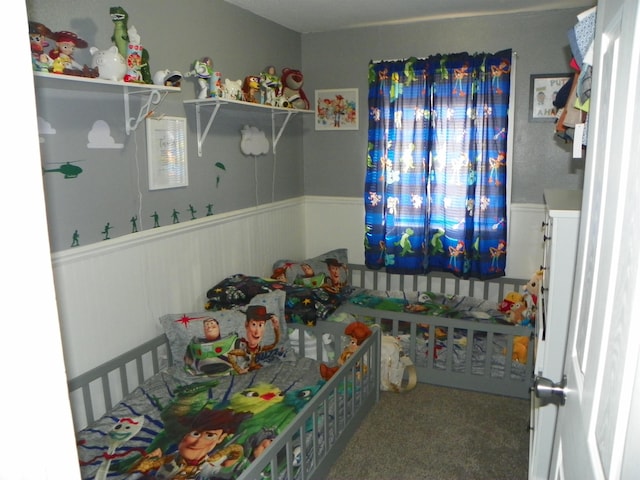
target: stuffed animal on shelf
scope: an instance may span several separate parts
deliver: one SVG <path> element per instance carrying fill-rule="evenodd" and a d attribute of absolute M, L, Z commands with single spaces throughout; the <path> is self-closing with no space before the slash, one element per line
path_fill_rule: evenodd
<path fill-rule="evenodd" d="M 323 362 L 320 366 L 320 372 L 321 376 L 324 380 L 328 381 L 350 357 L 356 352 L 359 347 L 372 333 L 371 329 L 365 324 L 359 321 L 355 321 L 346 326 L 344 334 L 352 338 L 350 342 L 344 349 L 338 360 L 337 365 L 333 366 L 329 366 Z"/>
<path fill-rule="evenodd" d="M 280 94 L 287 102 L 290 107 L 298 109 L 304 109 L 308 110 L 310 108 L 310 104 L 302 88 L 304 81 L 304 77 L 301 71 L 288 68 L 283 68 L 281 78 L 282 89 Z"/>

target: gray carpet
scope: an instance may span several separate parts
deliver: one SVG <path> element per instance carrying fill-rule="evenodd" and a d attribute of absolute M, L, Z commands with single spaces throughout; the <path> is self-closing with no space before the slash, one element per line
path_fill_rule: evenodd
<path fill-rule="evenodd" d="M 381 391 L 381 400 L 367 416 L 330 472 L 329 480 L 363 479 L 414 479 L 515 480 L 527 478 L 529 437 L 527 428 L 529 419 L 529 401 L 421 384 L 410 392 L 402 394 Z"/>

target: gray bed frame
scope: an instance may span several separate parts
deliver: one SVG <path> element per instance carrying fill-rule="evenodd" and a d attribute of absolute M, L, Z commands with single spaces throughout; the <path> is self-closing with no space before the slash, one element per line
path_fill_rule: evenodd
<path fill-rule="evenodd" d="M 520 398 L 529 399 L 534 370 L 534 352 L 533 329 L 529 327 L 510 325 L 483 323 L 404 312 L 383 311 L 359 306 L 347 302 L 340 307 L 340 311 L 350 313 L 363 320 L 367 319 L 381 325 L 383 319 L 391 322 L 391 334 L 398 335 L 400 331 L 409 329 L 410 346 L 408 354 L 416 367 L 419 382 Z M 499 303 L 509 291 L 521 291 L 527 280 L 503 277 L 490 280 L 461 279 L 447 272 L 433 272 L 426 275 L 412 275 L 390 274 L 383 270 L 371 270 L 362 265 L 349 264 L 349 283 L 356 287 L 382 291 L 426 291 L 475 297 Z M 506 359 L 511 359 L 513 351 L 512 341 L 514 336 L 526 336 L 530 337 L 524 376 L 519 378 L 511 375 L 513 365 L 511 361 L 504 361 L 504 372 L 502 376 L 492 375 L 491 363 L 492 355 L 485 355 L 484 366 L 480 374 L 477 368 L 472 372 L 472 358 L 473 340 L 466 343 L 464 371 L 454 370 L 453 355 L 447 355 L 445 368 L 435 366 L 433 356 L 429 355 L 426 361 L 416 358 L 419 324 L 429 324 L 429 338 L 435 338 L 435 327 L 447 328 L 447 345 L 453 345 L 454 328 L 466 330 L 468 339 L 473 339 L 476 334 L 486 335 L 486 345 L 492 345 L 495 336 L 506 336 Z"/>
<path fill-rule="evenodd" d="M 363 419 L 379 399 L 380 383 L 380 330 L 373 327 L 373 333 L 325 385 L 276 439 L 265 452 L 246 469 L 239 478 L 248 479 L 262 478 L 265 471 L 280 472 L 281 478 L 316 479 L 326 478 L 330 469 Z M 95 368 L 72 379 L 68 383 L 77 430 L 92 423 L 138 386 L 172 362 L 168 341 L 165 335 L 161 335 Z M 326 353 L 326 334 L 329 334 L 335 351 L 341 352 L 349 340 L 344 334 L 345 324 L 332 322 L 320 322 L 316 327 L 294 324 L 289 324 L 290 330 L 298 330 L 299 338 L 304 338 L 306 330 L 315 340 L 315 349 L 310 347 L 310 342 L 300 342 L 300 355 L 321 359 L 324 348 Z"/>

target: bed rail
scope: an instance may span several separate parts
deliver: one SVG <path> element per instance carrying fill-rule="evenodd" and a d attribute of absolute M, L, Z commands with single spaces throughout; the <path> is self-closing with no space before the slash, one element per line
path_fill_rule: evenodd
<path fill-rule="evenodd" d="M 385 269 L 373 270 L 363 265 L 350 263 L 348 267 L 349 285 L 374 290 L 421 291 L 429 291 L 483 298 L 497 302 L 501 301 L 509 291 L 521 291 L 528 280 L 505 277 L 501 277 L 485 281 L 476 279 L 464 279 L 456 276 L 449 272 L 434 271 L 426 275 L 418 275 L 387 273 Z"/>
<path fill-rule="evenodd" d="M 478 322 L 406 312 L 387 311 L 364 307 L 347 302 L 339 308 L 365 322 L 381 325 L 387 334 L 403 338 L 407 353 L 416 366 L 419 382 L 529 399 L 534 367 L 534 349 L 533 330 L 529 327 L 492 323 Z M 462 279 L 447 272 L 434 272 L 424 275 L 389 274 L 384 270 L 371 270 L 362 265 L 349 264 L 350 285 L 359 288 L 382 291 L 425 291 L 481 298 L 499 304 L 509 291 L 521 291 L 527 280 L 503 277 L 484 281 L 473 279 Z M 510 360 L 514 352 L 514 343 L 517 337 L 525 337 L 529 340 L 525 364 Z M 443 356 L 436 365 L 437 350 L 443 346 L 446 350 Z"/>
<path fill-rule="evenodd" d="M 162 334 L 129 351 L 122 354 L 68 381 L 68 388 L 71 400 L 75 427 L 76 431 L 92 423 L 101 416 L 145 380 L 172 363 L 172 356 L 167 337 Z"/>
<path fill-rule="evenodd" d="M 380 391 L 380 345 L 381 333 L 379 328 L 374 327 L 372 336 L 363 342 L 359 348 L 301 411 L 282 434 L 277 436 L 269 448 L 270 454 L 261 456 L 240 476 L 239 480 L 277 477 L 269 472 L 278 472 L 277 478 L 301 479 L 326 479 L 332 466 L 344 449 L 358 426 L 379 399 Z M 340 346 L 344 347 L 349 339 L 343 335 L 345 324 L 319 321 L 315 328 L 297 324 L 293 327 L 317 333 L 318 339 L 324 332 L 341 339 Z M 322 343 L 318 342 L 317 347 L 322 349 Z"/>

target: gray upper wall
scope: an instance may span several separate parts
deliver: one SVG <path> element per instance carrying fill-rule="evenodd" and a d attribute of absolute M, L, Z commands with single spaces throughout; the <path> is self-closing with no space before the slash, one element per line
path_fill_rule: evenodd
<path fill-rule="evenodd" d="M 123 96 L 119 91 L 65 91 L 38 83 L 36 97 L 39 115 L 56 129 L 56 135 L 42 135 L 41 152 L 47 169 L 61 162 L 75 161 L 84 171 L 77 179 L 65 179 L 55 172 L 43 175 L 53 252 L 70 248 L 74 230 L 80 231 L 80 246 L 102 241 L 105 224 L 111 224 L 110 238 L 131 234 L 131 218 L 138 215 L 138 229 L 153 228 L 152 213 L 159 213 L 161 226 L 170 225 L 173 208 L 179 211 L 181 223 L 190 220 L 189 205 L 197 209 L 196 218 L 204 216 L 209 204 L 217 214 L 304 195 L 361 197 L 366 159 L 367 69 L 370 59 L 398 58 L 464 51 L 494 51 L 511 48 L 518 53 L 516 95 L 513 202 L 541 203 L 543 188 L 558 186 L 580 188 L 582 181 L 581 161 L 571 161 L 568 149 L 553 138 L 553 123 L 528 123 L 529 74 L 568 72 L 569 51 L 566 31 L 575 24 L 576 10 L 417 23 L 401 26 L 372 27 L 317 34 L 299 34 L 219 0 L 191 0 L 179 3 L 162 0 L 138 0 L 119 3 L 129 13 L 129 25 L 135 25 L 150 56 L 151 73 L 166 68 L 188 72 L 194 60 L 209 55 L 224 78 L 237 79 L 260 72 L 267 66 L 301 68 L 305 76 L 304 90 L 312 103 L 315 89 L 357 87 L 360 93 L 361 119 L 359 132 L 315 132 L 311 114 L 291 121 L 278 143 L 276 158 L 271 152 L 255 159 L 240 153 L 240 128 L 245 124 L 255 125 L 271 137 L 271 116 L 263 113 L 240 113 L 222 108 L 204 144 L 202 157 L 197 156 L 195 108 L 182 102 L 196 97 L 196 81 L 183 79 L 181 93 L 170 93 L 157 108 L 158 113 L 187 118 L 188 128 L 189 187 L 149 192 L 147 185 L 147 153 L 144 122 L 129 137 L 124 133 Z M 29 18 L 47 25 L 52 31 L 71 30 L 98 48 L 110 47 L 113 30 L 108 4 L 95 0 L 26 0 Z M 96 119 L 108 122 L 114 142 L 124 144 L 124 149 L 87 149 L 87 135 Z M 75 59 L 82 65 L 91 61 L 88 49 L 76 51 Z M 225 163 L 225 173 L 215 167 L 215 162 Z M 137 116 L 138 99 L 131 101 Z"/>
<path fill-rule="evenodd" d="M 242 113 L 226 108 L 221 109 L 203 145 L 203 157 L 197 156 L 195 106 L 182 103 L 197 97 L 196 79 L 183 79 L 181 92 L 169 94 L 156 109 L 158 114 L 186 117 L 188 126 L 188 153 L 189 187 L 148 191 L 147 153 L 144 121 L 129 137 L 125 133 L 123 98 L 121 89 L 103 94 L 103 89 L 68 92 L 37 81 L 36 97 L 38 112 L 56 131 L 56 135 L 42 135 L 41 152 L 46 168 L 53 168 L 60 162 L 77 161 L 84 173 L 74 179 L 65 179 L 58 173 L 45 173 L 44 183 L 52 251 L 70 248 L 74 231 L 78 229 L 81 246 L 104 240 L 101 232 L 109 222 L 111 238 L 132 233 L 131 217 L 138 216 L 138 229 L 153 228 L 152 214 L 158 212 L 161 227 L 172 223 L 172 210 L 177 209 L 181 223 L 190 220 L 189 205 L 195 207 L 197 219 L 206 215 L 208 205 L 213 205 L 213 213 L 222 213 L 303 195 L 303 172 L 302 119 L 292 119 L 279 142 L 275 159 L 272 151 L 256 158 L 244 156 L 240 151 L 241 127 L 246 124 L 258 127 L 271 139 L 271 115 L 264 111 Z M 190 0 L 184 3 L 161 0 L 142 0 L 107 3 L 97 0 L 27 0 L 28 19 L 41 22 L 53 31 L 68 30 L 75 32 L 92 46 L 107 48 L 112 44 L 113 24 L 109 15 L 110 5 L 121 5 L 129 15 L 129 26 L 134 25 L 149 53 L 152 73 L 165 68 L 187 72 L 195 60 L 205 56 L 211 57 L 224 78 L 237 79 L 263 71 L 266 66 L 301 68 L 301 35 L 220 0 Z M 124 144 L 124 149 L 87 149 L 87 135 L 95 120 L 104 120 L 109 124 L 114 142 Z M 78 50 L 74 57 L 80 64 L 91 64 L 89 48 Z M 132 113 L 137 116 L 140 100 L 133 98 Z M 214 165 L 222 162 L 227 169 L 223 172 Z M 216 188 L 216 179 L 219 174 L 221 183 Z"/>
<path fill-rule="evenodd" d="M 572 159 L 568 147 L 554 136 L 554 123 L 529 122 L 529 83 L 531 74 L 564 73 L 569 71 L 570 52 L 567 31 L 576 24 L 576 14 L 582 11 L 573 9 L 536 13 L 501 15 L 352 29 L 325 33 L 306 34 L 302 36 L 302 54 L 307 92 L 311 99 L 315 88 L 359 88 L 360 108 L 360 131 L 326 132 L 307 131 L 304 138 L 305 170 L 305 195 L 361 196 L 365 174 L 367 134 L 367 86 L 369 60 L 397 59 L 461 52 L 495 52 L 510 48 L 517 53 L 515 101 L 512 201 L 518 203 L 543 203 L 543 189 L 552 187 L 582 188 L 584 161 Z"/>

